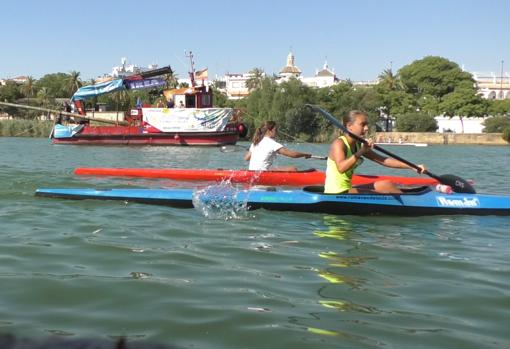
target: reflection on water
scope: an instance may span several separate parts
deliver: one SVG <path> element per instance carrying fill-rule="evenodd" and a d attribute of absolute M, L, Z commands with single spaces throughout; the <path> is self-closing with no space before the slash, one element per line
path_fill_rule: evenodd
<path fill-rule="evenodd" d="M 381 312 L 374 307 L 353 302 L 345 297 L 347 292 L 365 292 L 363 285 L 367 282 L 364 278 L 360 277 L 363 266 L 367 261 L 375 259 L 374 257 L 352 254 L 359 253 L 359 249 L 355 247 L 357 243 L 353 241 L 353 237 L 359 227 L 352 221 L 339 216 L 325 215 L 322 222 L 325 228 L 313 232 L 315 236 L 328 240 L 327 246 L 329 250 L 317 253 L 321 260 L 327 263 L 323 268 L 313 268 L 318 276 L 329 283 L 322 285 L 318 291 L 319 298 L 318 303 L 329 311 L 320 316 L 316 315 L 319 320 L 323 317 L 331 317 L 330 311 L 339 312 L 343 314 L 341 319 L 343 322 L 348 321 L 356 314 L 362 313 L 367 314 L 375 314 Z M 320 336 L 339 337 L 350 340 L 356 343 L 364 343 L 377 346 L 379 343 L 369 338 L 357 335 L 347 329 L 342 328 L 334 329 L 317 327 L 322 321 L 318 321 L 312 326 L 308 326 L 307 331 Z"/>
<path fill-rule="evenodd" d="M 374 257 L 356 256 L 341 256 L 338 252 L 327 251 L 329 252 L 323 252 L 319 253 L 320 257 L 328 259 L 330 261 L 329 265 L 337 267 L 348 267 L 352 266 L 359 265 L 370 259 L 375 259 Z"/>
<path fill-rule="evenodd" d="M 320 237 L 330 238 L 340 240 L 344 240 L 348 238 L 350 233 L 352 229 L 352 223 L 344 219 L 339 216 L 329 215 L 325 215 L 323 218 L 324 225 L 326 226 L 326 230 L 323 231 L 319 230 L 314 233 L 316 235 Z"/>

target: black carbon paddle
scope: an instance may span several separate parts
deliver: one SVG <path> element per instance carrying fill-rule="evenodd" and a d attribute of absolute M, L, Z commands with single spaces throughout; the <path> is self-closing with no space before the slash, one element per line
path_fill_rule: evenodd
<path fill-rule="evenodd" d="M 451 174 L 447 174 L 439 176 L 432 173 L 427 170 L 421 172 L 443 184 L 450 186 L 454 192 L 474 194 L 477 193 L 471 184 L 462 178 Z M 335 126 L 350 136 L 357 141 L 365 144 L 369 143 L 366 140 L 352 133 L 339 121 L 332 115 L 320 107 L 315 105 L 307 104 L 304 106 L 306 106 L 317 112 L 318 112 L 331 122 Z M 393 158 L 402 162 L 419 171 L 421 170 L 419 166 L 396 155 L 377 145 L 374 145 L 373 148 Z"/>

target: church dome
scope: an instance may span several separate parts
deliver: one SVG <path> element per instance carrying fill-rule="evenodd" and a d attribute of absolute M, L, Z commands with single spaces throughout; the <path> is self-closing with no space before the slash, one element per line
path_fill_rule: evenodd
<path fill-rule="evenodd" d="M 287 58 L 287 65 L 280 70 L 280 74 L 290 74 L 299 75 L 301 74 L 301 70 L 296 66 L 295 67 L 294 59 L 294 55 L 290 52 Z"/>

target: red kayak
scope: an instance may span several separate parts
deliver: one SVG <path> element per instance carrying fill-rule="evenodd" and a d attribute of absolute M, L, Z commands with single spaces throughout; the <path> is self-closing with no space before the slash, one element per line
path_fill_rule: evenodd
<path fill-rule="evenodd" d="M 276 186 L 281 185 L 294 186 L 323 185 L 325 180 L 325 173 L 314 169 L 293 172 L 283 171 L 264 171 L 264 172 L 244 170 L 212 169 L 169 169 L 133 168 L 76 168 L 74 172 L 77 175 L 100 176 L 132 177 L 155 178 L 162 178 L 175 180 L 196 181 L 214 181 L 229 180 L 236 183 L 246 183 L 262 185 L 271 185 Z M 437 184 L 437 180 L 426 177 L 409 177 L 387 176 L 357 175 L 353 175 L 353 185 L 369 184 L 379 180 L 390 180 L 395 183 L 403 185 L 430 185 Z"/>

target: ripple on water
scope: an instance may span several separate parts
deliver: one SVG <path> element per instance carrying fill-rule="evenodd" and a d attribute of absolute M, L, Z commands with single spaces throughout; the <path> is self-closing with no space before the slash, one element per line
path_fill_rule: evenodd
<path fill-rule="evenodd" d="M 0 171 L 0 205 L 1 243 L 0 260 L 2 327 L 10 332 L 37 335 L 84 336 L 157 340 L 187 348 L 324 348 L 503 348 L 507 346 L 509 258 L 508 217 L 370 217 L 338 216 L 258 210 L 237 217 L 226 215 L 211 219 L 199 211 L 119 202 L 59 200 L 34 197 L 32 192 L 39 187 L 164 187 L 193 185 L 156 180 L 80 177 L 72 175 L 73 167 L 189 167 L 190 157 L 198 167 L 237 168 L 242 161 L 242 153 L 231 153 L 227 158 L 215 148 L 52 147 L 44 140 L 1 139 L 0 156 L 4 164 Z M 404 156 L 425 157 L 430 168 L 474 178 L 479 189 L 510 193 L 507 177 L 509 163 L 500 160 L 508 156 L 508 147 L 438 147 L 418 150 L 399 150 Z M 328 152 L 328 144 L 294 144 L 294 148 L 318 154 Z M 376 174 L 383 169 L 365 163 L 360 172 Z M 277 159 L 281 165 L 295 164 L 296 159 Z M 487 165 L 477 167 L 473 162 L 482 161 Z M 463 162 L 454 164 L 451 160 L 461 158 Z"/>

